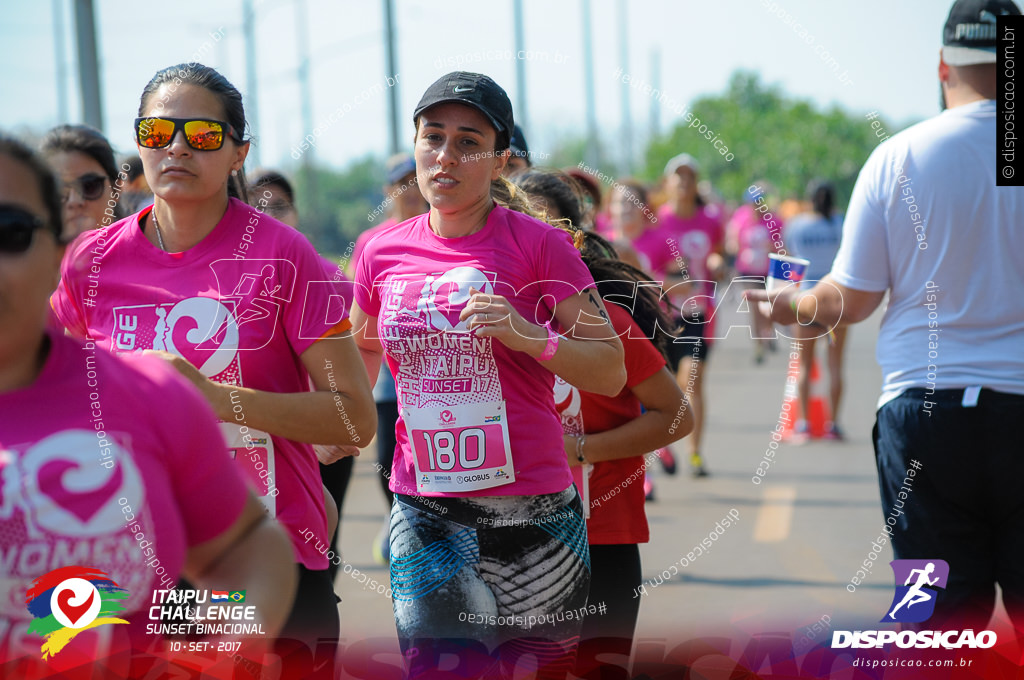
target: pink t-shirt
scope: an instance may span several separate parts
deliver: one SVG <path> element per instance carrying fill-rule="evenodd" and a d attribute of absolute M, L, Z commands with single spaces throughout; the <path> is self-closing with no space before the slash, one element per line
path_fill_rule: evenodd
<path fill-rule="evenodd" d="M 749 276 L 766 276 L 769 268 L 769 254 L 774 251 L 767 224 L 749 203 L 737 209 L 730 224 L 736 240 L 737 246 L 736 269 L 738 274 Z"/>
<path fill-rule="evenodd" d="M 97 630 L 120 634 L 119 628 L 144 629 L 153 590 L 174 588 L 181 573 L 187 549 L 218 536 L 239 520 L 247 495 L 245 483 L 226 451 L 212 411 L 195 388 L 164 362 L 144 356 L 121 359 L 57 332 L 47 331 L 52 344 L 41 373 L 31 386 L 0 395 L 0 662 L 26 653 L 38 659 L 43 639 L 26 634 L 32 616 L 26 608 L 26 591 L 35 579 L 57 568 L 75 565 L 100 569 L 128 592 L 124 613 L 131 626 L 105 626 Z M 83 653 L 97 642 L 82 633 L 57 658 Z"/>
<path fill-rule="evenodd" d="M 708 269 L 708 257 L 722 246 L 724 235 L 722 224 L 707 208 L 700 207 L 691 218 L 681 218 L 675 215 L 671 206 L 667 204 L 658 209 L 659 230 L 667 240 L 671 238 L 670 247 L 678 250 L 687 263 L 688 272 L 690 280 L 707 282 L 689 295 L 695 305 L 688 301 L 682 311 L 684 315 L 689 313 L 695 309 L 706 314 L 713 308 L 712 301 L 715 289 Z"/>
<path fill-rule="evenodd" d="M 470 288 L 507 297 L 515 310 L 529 322 L 542 324 L 554 318 L 553 305 L 595 284 L 566 232 L 520 213 L 495 206 L 482 230 L 461 238 L 440 238 L 430 228 L 427 213 L 385 230 L 368 242 L 356 267 L 355 303 L 369 316 L 378 318 L 377 330 L 397 386 L 400 415 L 390 488 L 397 493 L 420 495 L 492 496 L 549 494 L 565 490 L 572 482 L 563 449 L 561 424 L 553 402 L 553 373 L 531 356 L 507 348 L 498 340 L 475 337 L 458 318 L 468 299 Z M 415 454 L 410 448 L 409 429 L 414 433 Z M 421 461 L 418 478 L 412 456 Z"/>
<path fill-rule="evenodd" d="M 394 219 L 389 217 L 380 223 L 360 233 L 355 242 L 353 247 L 352 258 L 353 267 L 358 262 L 367 242 L 375 235 L 388 228 L 394 226 L 399 223 Z"/>
<path fill-rule="evenodd" d="M 69 248 L 62 267 L 62 281 L 50 301 L 58 317 L 74 335 L 93 338 L 98 346 L 119 354 L 157 348 L 182 356 L 215 381 L 271 392 L 288 393 L 309 391 L 309 378 L 299 356 L 317 340 L 334 331 L 347 329 L 348 310 L 335 282 L 327 278 L 323 261 L 301 233 L 233 198 L 224 216 L 206 239 L 183 253 L 166 253 L 151 244 L 140 229 L 139 220 L 150 208 L 104 228 L 84 233 Z M 325 569 L 328 561 L 301 537 L 306 528 L 326 536 L 326 516 L 317 459 L 310 444 L 295 442 L 244 426 L 245 411 L 235 410 L 237 422 L 220 423 L 226 441 L 268 512 L 287 529 L 301 563 L 312 569 Z"/>
<path fill-rule="evenodd" d="M 661 280 L 670 272 L 674 275 L 678 275 L 678 267 L 674 265 L 673 252 L 669 244 L 668 235 L 662 226 L 658 224 L 649 226 L 638 238 L 632 240 L 631 244 L 641 258 L 642 262 L 648 265 L 647 273 Z"/>
<path fill-rule="evenodd" d="M 616 235 L 610 214 L 604 211 L 594 214 L 594 231 L 607 239 L 614 239 Z"/>

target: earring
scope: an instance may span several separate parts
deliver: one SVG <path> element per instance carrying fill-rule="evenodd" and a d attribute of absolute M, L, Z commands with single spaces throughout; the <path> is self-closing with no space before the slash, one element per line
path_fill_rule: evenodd
<path fill-rule="evenodd" d="M 234 169 L 231 171 L 231 175 L 235 178 L 238 174 L 238 170 Z"/>

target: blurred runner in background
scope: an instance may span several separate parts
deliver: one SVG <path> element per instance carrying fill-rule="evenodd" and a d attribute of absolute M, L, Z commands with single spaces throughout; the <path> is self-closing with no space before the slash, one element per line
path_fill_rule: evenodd
<path fill-rule="evenodd" d="M 50 130 L 41 141 L 41 152 L 60 180 L 62 188 L 63 210 L 63 220 L 69 240 L 86 231 L 111 224 L 123 216 L 117 208 L 120 190 L 113 194 L 118 172 L 113 151 L 108 141 L 99 131 L 84 125 L 61 125 Z"/>
<path fill-rule="evenodd" d="M 670 349 L 669 368 L 675 372 L 679 385 L 686 393 L 694 413 L 694 429 L 688 439 L 691 471 L 694 477 L 704 477 L 708 475 L 701 449 L 708 405 L 704 393 L 703 380 L 714 334 L 715 282 L 723 271 L 724 232 L 718 214 L 707 209 L 697 190 L 700 169 L 696 160 L 684 152 L 671 159 L 665 167 L 665 183 L 668 200 L 657 212 L 659 234 L 667 245 L 670 255 L 671 268 L 665 282 L 671 302 L 679 308 L 681 328 Z"/>
<path fill-rule="evenodd" d="M 378 378 L 373 389 L 373 394 L 378 416 L 376 438 L 378 480 L 387 504 L 388 514 L 384 517 L 382 526 L 371 547 L 373 558 L 379 564 L 388 564 L 390 551 L 390 512 L 394 498 L 389 486 L 390 473 L 396 449 L 396 427 L 398 419 L 397 396 L 394 379 L 386 362 L 381 362 Z M 388 217 L 381 223 L 363 232 L 357 237 L 349 263 L 350 273 L 354 268 L 366 244 L 373 236 L 390 227 L 422 214 L 430 209 L 417 184 L 415 160 L 411 154 L 401 153 L 391 157 L 386 164 L 387 182 L 383 188 L 384 202 L 388 207 Z"/>
<path fill-rule="evenodd" d="M 786 229 L 786 243 L 790 255 L 806 259 L 810 262 L 802 285 L 807 287 L 824 278 L 830 271 L 841 241 L 843 215 L 835 211 L 835 189 L 831 183 L 816 179 L 808 185 L 807 195 L 814 212 L 796 216 Z M 826 423 L 824 437 L 840 441 L 844 435 L 838 424 L 843 385 L 843 360 L 848 328 L 842 325 L 834 329 L 831 339 L 827 339 L 827 359 L 829 374 L 829 398 L 831 421 Z M 798 385 L 801 418 L 794 423 L 793 440 L 796 444 L 809 436 L 808 418 L 812 368 L 817 337 L 821 336 L 821 328 L 796 325 L 795 336 L 800 342 L 800 377 Z"/>

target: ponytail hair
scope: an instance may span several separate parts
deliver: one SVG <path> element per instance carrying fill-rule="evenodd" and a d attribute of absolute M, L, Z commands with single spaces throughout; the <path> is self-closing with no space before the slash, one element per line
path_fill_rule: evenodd
<path fill-rule="evenodd" d="M 595 281 L 600 296 L 608 304 L 618 304 L 614 298 L 633 300 L 632 309 L 622 305 L 631 315 L 634 321 L 665 359 L 669 361 L 669 348 L 672 341 L 671 333 L 674 329 L 674 324 L 668 312 L 671 304 L 659 297 L 654 286 L 638 284 L 652 282 L 652 277 L 641 270 L 618 259 L 613 246 L 605 239 L 596 233 L 579 231 L 583 244 L 581 249 L 583 259 Z"/>
<path fill-rule="evenodd" d="M 835 194 L 834 186 L 829 182 L 822 180 L 813 180 L 808 186 L 807 193 L 812 203 L 814 211 L 827 220 L 831 219 L 832 214 L 834 210 Z"/>
<path fill-rule="evenodd" d="M 595 232 L 582 229 L 569 218 L 583 219 L 583 199 L 570 177 L 558 171 L 530 170 L 515 177 L 515 184 L 501 178 L 492 183 L 492 198 L 505 207 L 534 216 L 568 232 L 595 282 L 601 299 L 618 296 L 622 299 L 635 300 L 631 308 L 623 306 L 630 312 L 635 322 L 665 358 L 669 358 L 670 331 L 675 327 L 664 302 L 650 285 L 638 285 L 653 280 L 648 274 L 618 259 L 618 255 L 612 244 Z M 554 221 L 531 204 L 528 193 L 536 195 L 556 206 L 564 217 Z M 507 199 L 500 194 L 507 188 L 511 194 Z M 613 300 L 608 300 L 605 304 L 614 304 Z M 528 209 L 519 209 L 517 205 Z"/>
<path fill-rule="evenodd" d="M 505 208 L 528 215 L 542 221 L 546 221 L 546 215 L 537 208 L 530 199 L 528 194 L 503 176 L 491 181 L 491 198 L 499 205 Z"/>

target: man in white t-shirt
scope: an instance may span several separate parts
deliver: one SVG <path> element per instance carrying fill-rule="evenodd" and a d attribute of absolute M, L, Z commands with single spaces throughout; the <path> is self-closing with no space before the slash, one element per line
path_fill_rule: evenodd
<path fill-rule="evenodd" d="M 886 140 L 873 152 L 859 175 L 845 221 L 842 243 L 830 274 L 811 290 L 797 292 L 794 285 L 773 296 L 773 320 L 782 324 L 813 320 L 828 327 L 866 320 L 889 291 L 890 299 L 881 326 L 876 355 L 883 370 L 883 388 L 873 434 L 883 510 L 897 559 L 944 559 L 950 564 L 949 578 L 928 628 L 985 628 L 994 607 L 996 582 L 1002 587 L 1004 604 L 1019 630 L 1024 629 L 1024 462 L 1017 428 L 1024 419 L 1024 188 L 996 186 L 996 16 L 1021 12 L 1011 0 L 957 0 L 947 20 L 938 71 L 947 110 Z M 764 291 L 749 291 L 750 299 L 768 299 Z"/>

